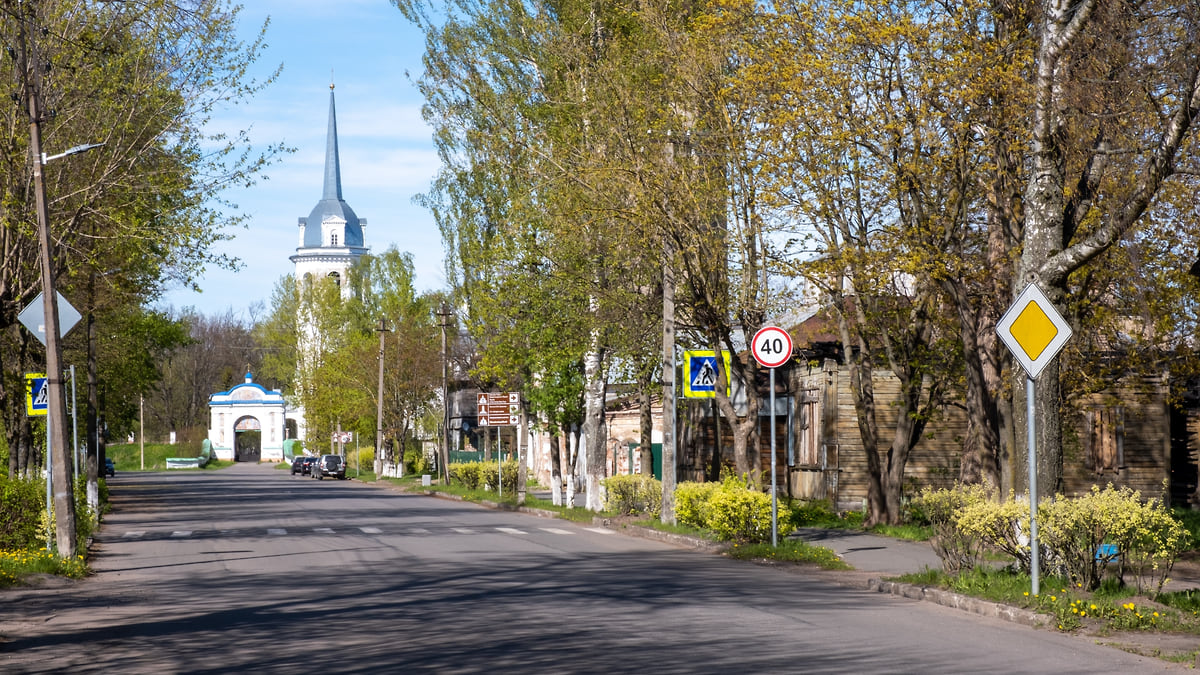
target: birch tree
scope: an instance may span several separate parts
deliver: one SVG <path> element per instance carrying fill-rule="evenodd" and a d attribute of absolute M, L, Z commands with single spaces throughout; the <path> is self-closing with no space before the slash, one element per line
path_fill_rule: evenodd
<path fill-rule="evenodd" d="M 1193 3 L 1173 1 L 1134 3 L 1117 0 L 1047 1 L 1040 5 L 1035 62 L 1031 84 L 1033 103 L 1029 120 L 1031 147 L 1029 173 L 1024 185 L 1023 243 L 1014 291 L 1037 282 L 1066 313 L 1079 289 L 1073 277 L 1118 245 L 1163 216 L 1160 196 L 1176 182 L 1193 187 L 1199 166 L 1194 123 L 1200 108 L 1200 8 Z M 1060 366 L 1054 361 L 1043 371 L 1036 388 L 1038 492 L 1048 495 L 1061 488 L 1063 469 Z M 1032 423 L 1019 415 L 1019 427 Z"/>

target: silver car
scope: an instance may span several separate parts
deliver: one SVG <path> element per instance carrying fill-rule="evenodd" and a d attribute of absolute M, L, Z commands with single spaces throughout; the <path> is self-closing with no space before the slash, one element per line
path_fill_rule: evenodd
<path fill-rule="evenodd" d="M 321 480 L 327 476 L 332 476 L 342 480 L 346 479 L 346 463 L 344 457 L 337 455 L 323 455 L 319 459 L 311 468 L 311 477 Z"/>

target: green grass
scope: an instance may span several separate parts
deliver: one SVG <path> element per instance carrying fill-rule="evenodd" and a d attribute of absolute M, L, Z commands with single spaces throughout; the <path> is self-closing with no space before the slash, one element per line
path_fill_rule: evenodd
<path fill-rule="evenodd" d="M 146 471 L 161 471 L 166 470 L 166 458 L 171 457 L 181 457 L 185 458 L 198 457 L 200 453 L 200 444 L 165 444 L 147 443 L 144 447 L 144 463 Z M 136 442 L 131 444 L 111 444 L 106 446 L 106 456 L 114 461 L 115 467 L 118 474 L 123 471 L 137 471 L 142 470 L 142 449 Z"/>
<path fill-rule="evenodd" d="M 825 547 L 815 546 L 802 541 L 785 539 L 773 548 L 769 543 L 745 544 L 733 544 L 727 551 L 727 555 L 736 559 L 764 559 L 790 562 L 815 564 L 825 569 L 836 570 L 854 569 L 838 557 L 834 551 Z"/>
<path fill-rule="evenodd" d="M 90 572 L 82 556 L 60 558 L 44 550 L 36 551 L 0 551 L 0 588 L 18 585 L 24 577 L 34 574 L 50 574 L 77 579 L 85 576 Z"/>
<path fill-rule="evenodd" d="M 901 576 L 897 580 L 905 583 L 948 589 L 961 594 L 1027 609 L 1053 617 L 1053 625 L 1062 631 L 1074 631 L 1089 623 L 1097 623 L 1104 631 L 1153 630 L 1193 633 L 1200 633 L 1200 598 L 1193 592 L 1161 594 L 1156 601 L 1177 608 L 1170 610 L 1136 604 L 1136 590 L 1109 579 L 1092 593 L 1070 585 L 1062 579 L 1048 576 L 1039 580 L 1039 594 L 1031 595 L 1031 576 L 1002 569 L 979 568 L 956 575 L 949 575 L 937 569 Z"/>
<path fill-rule="evenodd" d="M 932 527 L 909 524 L 893 525 L 880 524 L 868 529 L 867 531 L 897 539 L 912 541 L 928 541 L 933 535 Z"/>
<path fill-rule="evenodd" d="M 710 540 L 715 540 L 714 534 L 710 531 L 687 525 L 664 523 L 658 517 L 634 522 L 635 525 L 670 533 Z"/>

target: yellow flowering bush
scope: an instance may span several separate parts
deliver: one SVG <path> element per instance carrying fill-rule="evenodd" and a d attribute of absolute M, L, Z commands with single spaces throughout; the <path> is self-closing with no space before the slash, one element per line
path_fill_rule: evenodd
<path fill-rule="evenodd" d="M 631 514 L 642 513 L 657 517 L 661 513 L 662 493 L 661 482 L 651 476 L 645 475 L 616 475 L 602 481 L 605 488 L 605 510 L 622 514 Z"/>
<path fill-rule="evenodd" d="M 1028 573 L 1031 568 L 1031 551 L 1026 533 L 1029 527 L 1029 511 L 1028 502 L 1021 502 L 1010 492 L 1008 498 L 1000 502 L 988 500 L 975 501 L 963 506 L 957 520 L 960 535 L 980 541 L 985 547 L 1011 556 L 1019 570 Z"/>
<path fill-rule="evenodd" d="M 707 528 L 709 503 L 712 496 L 720 486 L 720 483 L 701 483 L 689 481 L 678 483 L 674 492 L 676 520 L 681 524 L 702 528 Z"/>
<path fill-rule="evenodd" d="M 983 539 L 963 533 L 958 523 L 960 514 L 966 506 L 990 501 L 993 492 L 988 485 L 976 484 L 972 485 L 957 485 L 953 488 L 934 490 L 928 487 L 924 488 L 918 497 L 913 500 L 912 506 L 922 512 L 929 521 L 934 531 L 931 544 L 942 562 L 943 570 L 951 574 L 974 568 L 978 564 L 982 551 Z"/>
<path fill-rule="evenodd" d="M 1185 528 L 1169 514 L 1158 499 L 1143 501 L 1139 492 L 1126 487 L 1116 489 L 1110 484 L 1103 490 L 1096 486 L 1085 496 L 1067 499 L 1060 495 L 1039 505 L 1039 538 L 1048 551 L 1048 557 L 1071 582 L 1090 590 L 1098 587 L 1107 568 L 1115 563 L 1121 579 L 1128 572 L 1133 574 L 1139 591 L 1145 586 L 1160 590 L 1188 538 Z"/>
<path fill-rule="evenodd" d="M 769 495 L 746 486 L 744 480 L 734 476 L 728 476 L 719 483 L 679 483 L 675 492 L 677 521 L 683 524 L 710 530 L 720 539 L 748 543 L 769 541 L 771 532 L 771 499 Z M 791 530 L 790 513 L 787 509 L 781 509 L 778 513 L 780 532 L 785 534 Z"/>

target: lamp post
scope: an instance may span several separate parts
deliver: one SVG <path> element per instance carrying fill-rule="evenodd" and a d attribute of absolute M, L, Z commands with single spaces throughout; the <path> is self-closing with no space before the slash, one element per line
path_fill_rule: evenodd
<path fill-rule="evenodd" d="M 383 407 L 384 367 L 385 343 L 385 333 L 389 331 L 385 318 L 381 317 L 378 330 L 380 337 L 379 354 L 377 414 L 376 437 L 375 468 L 378 477 L 382 469 L 383 443 L 383 423 L 382 419 Z M 402 464 L 403 458 L 403 450 L 402 448 L 400 459 Z"/>
<path fill-rule="evenodd" d="M 46 367 L 48 403 L 48 452 L 51 458 L 51 470 L 48 479 L 53 487 L 53 499 L 56 515 L 56 542 L 59 555 L 73 555 L 76 548 L 75 514 L 66 429 L 66 415 L 57 294 L 49 234 L 48 211 L 43 174 L 44 165 L 52 160 L 90 150 L 103 144 L 90 144 L 75 146 L 62 153 L 47 157 L 42 151 L 40 133 L 41 115 L 39 95 L 36 86 L 29 85 L 27 93 L 30 118 L 30 144 L 33 162 L 33 172 L 41 273 L 43 292 L 46 350 Z"/>
<path fill-rule="evenodd" d="M 450 448 L 449 422 L 450 406 L 448 395 L 447 331 L 451 314 L 448 304 L 444 300 L 440 305 L 437 314 L 441 331 L 442 382 L 443 404 L 443 440 L 439 465 L 439 476 L 443 478 L 443 484 L 448 483 L 448 467 Z"/>

